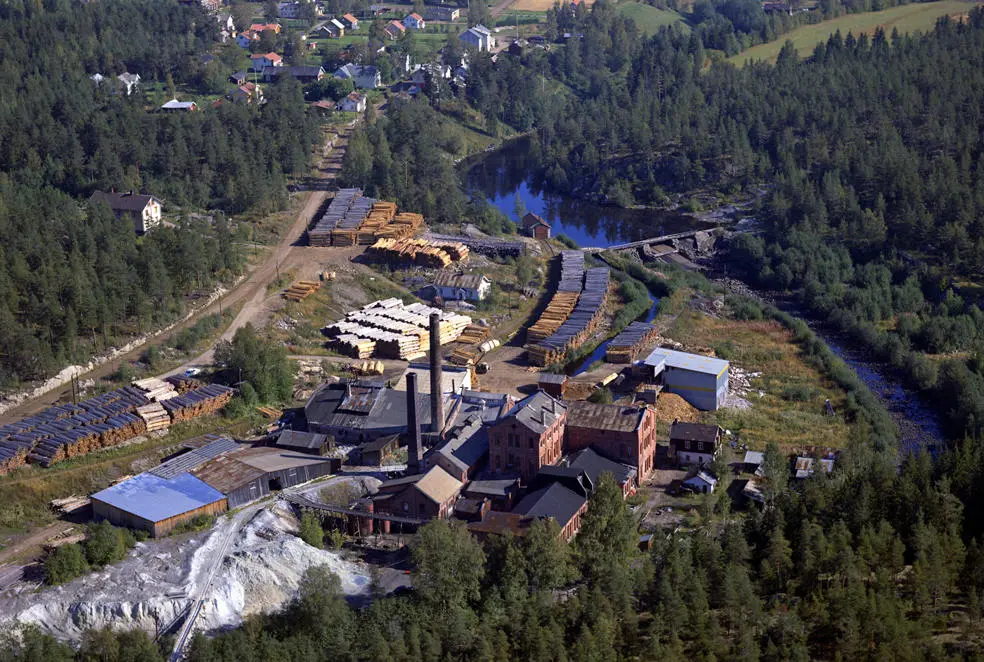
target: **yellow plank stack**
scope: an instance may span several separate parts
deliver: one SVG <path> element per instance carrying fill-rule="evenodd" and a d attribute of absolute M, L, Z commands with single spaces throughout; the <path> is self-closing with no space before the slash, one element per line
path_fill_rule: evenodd
<path fill-rule="evenodd" d="M 527 342 L 533 342 L 543 340 L 551 336 L 567 319 L 577 303 L 579 292 L 556 292 L 537 322 L 529 328 L 527 335 Z"/>
<path fill-rule="evenodd" d="M 320 288 L 321 284 L 317 281 L 302 281 L 296 282 L 284 292 L 283 297 L 290 301 L 299 302 L 304 300 Z"/>
<path fill-rule="evenodd" d="M 389 262 L 410 263 L 418 266 L 430 268 L 444 268 L 467 257 L 469 248 L 458 242 L 430 241 L 422 239 L 392 239 L 383 237 L 376 241 L 367 251 L 372 256 Z"/>

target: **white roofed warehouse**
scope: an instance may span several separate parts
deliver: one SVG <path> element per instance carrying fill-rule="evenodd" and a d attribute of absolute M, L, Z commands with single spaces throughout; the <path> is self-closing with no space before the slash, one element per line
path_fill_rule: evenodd
<path fill-rule="evenodd" d="M 653 377 L 666 391 L 677 394 L 698 409 L 708 411 L 716 410 L 724 404 L 728 391 L 728 376 L 729 362 L 725 360 L 662 348 L 657 348 L 645 359 L 645 364 L 653 370 Z"/>

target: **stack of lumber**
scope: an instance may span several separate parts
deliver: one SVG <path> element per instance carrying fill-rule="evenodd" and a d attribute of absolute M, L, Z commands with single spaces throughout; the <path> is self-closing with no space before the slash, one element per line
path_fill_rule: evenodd
<path fill-rule="evenodd" d="M 302 280 L 294 282 L 284 293 L 283 297 L 289 301 L 299 302 L 304 300 L 320 288 L 320 282 L 316 281 L 309 281 Z"/>
<path fill-rule="evenodd" d="M 338 190 L 330 204 L 308 232 L 309 245 L 324 247 L 332 245 L 332 233 L 343 219 L 357 197 L 361 197 L 362 189 L 353 188 Z"/>
<path fill-rule="evenodd" d="M 279 419 L 283 414 L 282 410 L 264 406 L 256 407 L 257 411 L 263 415 L 267 418 L 273 420 Z"/>
<path fill-rule="evenodd" d="M 579 296 L 579 292 L 556 292 L 536 323 L 528 329 L 527 338 L 529 342 L 544 340 L 555 332 L 568 317 L 576 305 Z"/>
<path fill-rule="evenodd" d="M 464 330 L 457 340 L 462 343 L 477 345 L 488 339 L 491 334 L 491 328 L 487 326 L 483 326 L 478 324 L 469 324 Z"/>
<path fill-rule="evenodd" d="M 558 292 L 581 292 L 584 272 L 584 252 L 576 250 L 569 250 L 567 251 L 562 251 L 560 257 L 560 279 L 557 289 Z"/>
<path fill-rule="evenodd" d="M 151 404 L 142 406 L 137 408 L 136 413 L 144 420 L 147 432 L 151 432 L 168 429 L 171 422 L 170 417 L 159 400 Z M 178 392 L 171 391 L 173 397 L 178 397 Z"/>
<path fill-rule="evenodd" d="M 659 334 L 656 325 L 642 322 L 632 322 L 608 344 L 606 355 L 606 361 L 613 363 L 631 363 L 646 349 L 648 345 L 655 341 Z"/>
<path fill-rule="evenodd" d="M 20 445 L 13 442 L 5 441 L 0 443 L 0 475 L 3 475 L 26 464 L 28 450 L 26 445 Z"/>
<path fill-rule="evenodd" d="M 359 375 L 383 375 L 385 367 L 381 361 L 373 361 L 363 361 L 361 365 L 356 365 L 350 366 L 353 372 Z"/>
<path fill-rule="evenodd" d="M 458 365 L 464 365 L 475 364 L 482 355 L 472 346 L 457 347 L 453 350 L 448 358 L 449 362 Z"/>
<path fill-rule="evenodd" d="M 417 233 L 423 224 L 423 216 L 417 213 L 401 212 L 393 217 L 390 223 L 377 231 L 376 238 L 401 239 L 409 238 Z"/>
<path fill-rule="evenodd" d="M 164 402 L 164 406 L 170 415 L 173 422 L 188 420 L 215 412 L 221 409 L 231 400 L 234 390 L 225 386 L 213 384 L 186 393 L 170 399 Z"/>
<path fill-rule="evenodd" d="M 91 500 L 87 497 L 76 495 L 63 498 L 55 499 L 50 502 L 50 507 L 55 510 L 64 514 L 71 513 L 79 509 L 91 505 Z"/>
<path fill-rule="evenodd" d="M 537 366 L 545 366 L 563 360 L 569 350 L 582 344 L 595 329 L 603 316 L 603 309 L 607 299 L 610 281 L 610 272 L 608 268 L 602 267 L 588 270 L 585 274 L 584 287 L 574 309 L 566 320 L 548 337 L 527 347 L 530 362 Z"/>
<path fill-rule="evenodd" d="M 372 256 L 384 261 L 403 264 L 408 263 L 427 268 L 445 268 L 466 258 L 468 254 L 468 247 L 458 242 L 436 242 L 420 239 L 392 239 L 383 237 L 376 241 L 366 252 Z"/>
<path fill-rule="evenodd" d="M 495 258 L 518 257 L 526 254 L 526 244 L 521 241 L 509 241 L 490 238 L 438 234 L 434 233 L 428 233 L 423 237 L 427 239 L 460 242 L 476 253 Z"/>
<path fill-rule="evenodd" d="M 456 341 L 471 323 L 471 319 L 466 316 L 439 310 L 420 303 L 404 305 L 400 299 L 392 298 L 374 302 L 347 314 L 344 319 L 326 326 L 323 331 L 332 341 L 337 351 L 348 356 L 364 360 L 374 355 L 380 358 L 407 359 L 418 357 L 427 347 L 430 341 L 429 314 L 436 313 L 441 315 L 439 326 L 441 345 Z"/>
<path fill-rule="evenodd" d="M 132 385 L 85 400 L 79 403 L 54 406 L 32 416 L 0 428 L 0 474 L 22 465 L 27 461 L 47 466 L 58 461 L 121 443 L 144 432 L 146 427 L 142 419 L 133 413 L 138 407 L 148 404 L 149 400 L 141 390 Z"/>
<path fill-rule="evenodd" d="M 366 359 L 372 356 L 375 351 L 376 345 L 375 341 L 354 334 L 346 333 L 335 337 L 334 342 L 336 351 L 344 355 L 359 359 Z"/>
<path fill-rule="evenodd" d="M 174 384 L 155 377 L 133 381 L 132 385 L 142 391 L 147 398 L 153 402 L 158 402 L 177 395 Z"/>
<path fill-rule="evenodd" d="M 201 387 L 203 383 L 193 377 L 185 375 L 175 375 L 165 378 L 165 381 L 175 386 L 178 395 Z"/>
<path fill-rule="evenodd" d="M 85 541 L 87 537 L 85 533 L 75 533 L 68 535 L 62 535 L 46 541 L 42 546 L 43 550 L 50 552 L 64 545 L 79 543 Z"/>

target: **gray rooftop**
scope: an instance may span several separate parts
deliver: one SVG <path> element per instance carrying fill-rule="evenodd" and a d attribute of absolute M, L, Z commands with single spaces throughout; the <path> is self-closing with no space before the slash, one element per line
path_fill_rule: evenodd
<path fill-rule="evenodd" d="M 531 492 L 524 497 L 512 512 L 516 514 L 539 517 L 553 517 L 562 528 L 569 522 L 585 503 L 586 498 L 558 482 L 554 482 L 547 487 Z"/>
<path fill-rule="evenodd" d="M 526 427 L 538 433 L 546 431 L 560 417 L 566 412 L 566 407 L 559 401 L 542 391 L 538 391 L 520 401 L 506 414 L 505 418 L 514 418 Z"/>
<path fill-rule="evenodd" d="M 147 472 L 162 478 L 172 478 L 186 472 L 191 472 L 219 455 L 240 448 L 239 444 L 229 436 L 221 435 L 214 440 L 198 448 L 166 461 Z"/>
<path fill-rule="evenodd" d="M 727 370 L 730 362 L 720 359 L 662 348 L 656 348 L 645 360 L 646 364 L 658 369 L 660 365 L 670 368 L 683 369 L 706 374 L 719 375 Z"/>

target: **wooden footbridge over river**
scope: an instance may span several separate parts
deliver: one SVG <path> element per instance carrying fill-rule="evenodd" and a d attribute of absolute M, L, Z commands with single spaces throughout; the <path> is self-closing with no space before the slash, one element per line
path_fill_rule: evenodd
<path fill-rule="evenodd" d="M 713 226 L 696 230 L 692 230 L 664 235 L 647 239 L 621 244 L 614 245 L 607 247 L 591 247 L 583 248 L 582 251 L 596 253 L 606 251 L 616 251 L 629 250 L 648 245 L 663 243 L 678 239 L 693 237 L 702 232 L 711 232 L 723 226 L 723 224 Z"/>

